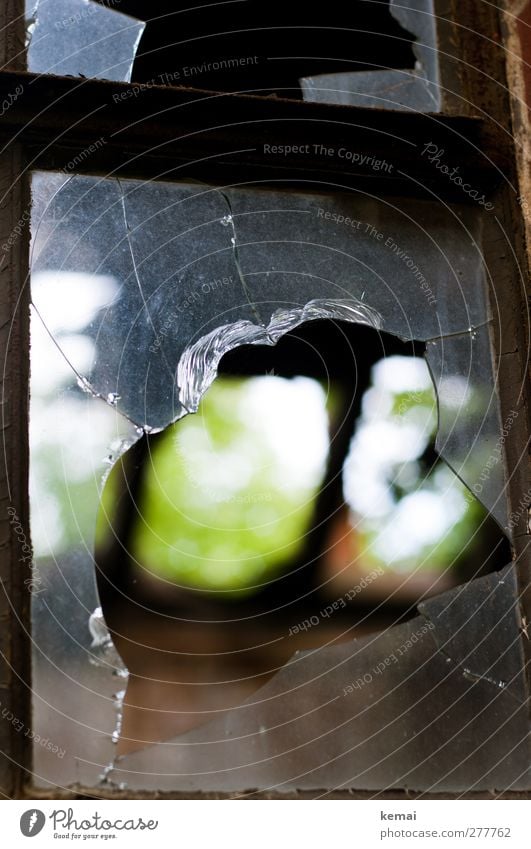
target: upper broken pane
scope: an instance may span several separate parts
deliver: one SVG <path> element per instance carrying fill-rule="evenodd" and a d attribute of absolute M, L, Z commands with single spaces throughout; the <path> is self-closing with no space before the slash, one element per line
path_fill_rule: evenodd
<path fill-rule="evenodd" d="M 67 75 L 129 82 L 137 49 L 145 24 L 113 8 L 108 8 L 90 0 L 26 0 L 26 14 L 28 30 L 28 70 L 32 72 L 59 75 Z M 108 5 L 120 6 L 115 2 Z"/>

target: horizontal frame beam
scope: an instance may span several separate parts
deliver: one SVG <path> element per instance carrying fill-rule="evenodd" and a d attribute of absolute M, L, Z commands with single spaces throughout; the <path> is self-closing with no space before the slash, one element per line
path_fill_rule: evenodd
<path fill-rule="evenodd" d="M 219 184 L 240 180 L 276 181 L 364 187 L 367 191 L 416 195 L 434 191 L 442 196 L 467 202 L 467 193 L 448 173 L 453 171 L 480 193 L 490 191 L 500 182 L 511 159 L 510 139 L 502 129 L 482 119 L 338 106 L 243 95 L 213 93 L 178 87 L 149 86 L 23 73 L 0 72 L 0 103 L 9 104 L 0 124 L 0 144 L 7 145 L 16 140 L 25 143 L 27 167 L 91 173 L 117 173 L 152 177 L 164 175 L 169 179 L 192 177 Z"/>

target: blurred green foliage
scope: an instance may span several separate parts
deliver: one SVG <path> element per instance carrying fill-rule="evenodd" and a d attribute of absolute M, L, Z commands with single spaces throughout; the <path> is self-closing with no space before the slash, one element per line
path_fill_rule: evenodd
<path fill-rule="evenodd" d="M 328 424 L 338 406 L 337 390 L 326 396 L 322 386 L 306 378 L 287 379 L 272 377 L 240 379 L 220 377 L 209 388 L 196 415 L 188 415 L 155 439 L 144 476 L 131 543 L 131 553 L 141 567 L 173 583 L 230 598 L 249 594 L 291 566 L 301 551 L 313 518 L 315 498 L 324 476 L 329 437 Z M 443 461 L 433 459 L 433 443 L 437 421 L 435 394 L 426 368 L 419 387 L 405 391 L 379 383 L 376 370 L 366 397 L 373 393 L 372 405 L 365 405 L 345 466 L 345 498 L 352 511 L 353 549 L 364 571 L 377 565 L 404 573 L 419 568 L 443 570 L 472 552 L 485 511 Z M 108 533 L 119 494 L 119 463 L 107 479 L 98 528 L 99 542 Z M 360 437 L 361 431 L 384 425 L 397 448 L 409 439 L 409 456 L 398 457 L 371 433 L 372 455 Z M 374 514 L 359 507 L 355 493 L 362 497 L 371 475 L 385 498 L 385 509 L 379 503 Z"/>
<path fill-rule="evenodd" d="M 132 551 L 136 559 L 154 573 L 179 584 L 200 589 L 240 595 L 268 581 L 289 564 L 301 549 L 312 518 L 314 499 L 324 471 L 324 463 L 305 462 L 313 473 L 300 475 L 285 474 L 284 446 L 275 443 L 267 423 L 272 414 L 281 418 L 287 414 L 281 408 L 269 413 L 257 402 L 257 381 L 280 378 L 237 379 L 219 378 L 206 393 L 197 414 L 188 416 L 168 429 L 154 447 L 139 503 L 139 515 L 132 541 Z M 296 426 L 304 427 L 303 408 Z M 255 397 L 250 404 L 250 389 Z"/>

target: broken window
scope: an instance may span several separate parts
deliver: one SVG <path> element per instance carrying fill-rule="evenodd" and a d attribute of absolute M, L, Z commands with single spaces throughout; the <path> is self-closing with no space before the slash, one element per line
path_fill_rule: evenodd
<path fill-rule="evenodd" d="M 510 540 L 512 528 L 505 497 L 504 441 L 512 423 L 500 419 L 493 359 L 481 212 L 465 205 L 281 189 L 234 188 L 38 173 L 33 177 L 32 274 L 34 361 L 32 400 L 32 498 L 39 592 L 34 592 L 34 725 L 63 741 L 62 759 L 35 745 L 36 783 L 172 791 L 234 791 L 410 788 L 423 791 L 529 787 L 525 691 L 515 579 L 506 544 L 487 511 Z M 354 539 L 380 561 L 369 566 L 408 573 L 414 536 L 437 576 L 412 592 L 413 609 L 378 629 L 375 618 L 367 633 L 336 640 L 299 627 L 300 650 L 293 657 L 251 661 L 245 685 L 216 691 L 221 700 L 190 706 L 183 688 L 171 688 L 162 707 L 136 705 L 161 714 L 170 739 L 154 740 L 148 727 L 143 750 L 117 756 L 127 697 L 127 673 L 108 632 L 96 586 L 96 566 L 103 596 L 138 593 L 135 602 L 160 594 L 171 606 L 160 616 L 179 619 L 179 654 L 195 655 L 189 646 L 209 629 L 225 654 L 257 645 L 256 634 L 234 623 L 229 605 L 259 605 L 256 584 L 264 585 L 265 610 L 308 594 L 318 605 L 288 625 L 293 629 L 337 603 L 353 601 L 362 579 L 350 572 L 344 592 L 320 597 L 323 585 L 338 583 L 338 556 L 349 565 Z M 437 551 L 466 515 L 470 555 L 465 576 L 452 568 L 455 550 Z M 401 387 L 393 373 L 394 356 L 424 354 L 430 376 L 419 358 L 398 369 L 411 382 Z M 391 489 L 384 462 L 391 452 L 393 426 L 402 428 Z M 340 336 L 361 349 L 358 360 L 337 355 Z M 371 439 L 381 446 L 373 479 L 368 464 Z M 112 625 L 125 657 L 130 636 Z M 420 472 L 424 487 L 414 486 L 422 456 L 430 472 Z M 356 361 L 365 371 L 364 384 L 356 385 Z M 39 516 L 43 487 L 53 494 Z M 208 606 L 223 592 L 224 612 Z M 495 542 L 474 550 L 486 533 Z M 374 417 L 383 410 L 400 423 Z"/>
<path fill-rule="evenodd" d="M 144 28 L 143 22 L 123 14 L 121 1 L 111 0 L 101 5 L 95 0 L 26 0 L 27 50 L 28 71 L 44 74 L 67 75 L 130 82 L 136 50 Z"/>
<path fill-rule="evenodd" d="M 236 91 L 300 99 L 304 90 L 303 77 L 334 72 L 359 72 L 382 66 L 413 69 L 416 59 L 411 45 L 412 35 L 401 24 L 386 2 L 357 1 L 325 11 L 301 2 L 281 3 L 275 0 L 267 5 L 251 0 L 245 3 L 218 2 L 205 7 L 199 5 L 159 3 L 159 15 L 148 21 L 135 64 L 135 80 L 146 83 L 182 85 L 217 91 Z M 141 18 L 142 12 L 133 1 L 130 5 Z M 298 49 L 293 49 L 294 39 Z"/>
<path fill-rule="evenodd" d="M 433 450 L 434 396 L 428 369 L 420 359 L 389 354 L 400 342 L 373 338 L 358 326 L 330 326 L 318 321 L 280 339 L 264 377 L 249 377 L 267 358 L 268 350 L 236 349 L 233 357 L 220 363 L 221 374 L 206 393 L 197 412 L 158 434 L 143 437 L 113 470 L 103 495 L 96 550 L 102 608 L 130 674 L 119 751 L 123 754 L 205 724 L 254 693 L 296 652 L 351 640 L 412 617 L 419 600 L 501 567 L 510 559 L 507 544 L 495 524 Z M 363 392 L 372 356 L 389 353 L 373 367 L 372 385 Z M 352 440 L 352 429 L 361 407 L 364 411 Z"/>
<path fill-rule="evenodd" d="M 146 86 L 169 85 L 223 92 L 248 93 L 368 107 L 436 112 L 448 107 L 459 97 L 455 80 L 448 81 L 439 65 L 437 45 L 452 51 L 445 20 L 435 14 L 432 0 L 412 0 L 408 3 L 362 0 L 325 10 L 295 2 L 287 3 L 224 0 L 206 5 L 158 2 L 155 13 L 138 0 L 26 0 L 29 71 L 41 73 L 138 82 Z M 293 49 L 294 38 L 297 44 L 296 56 Z"/>

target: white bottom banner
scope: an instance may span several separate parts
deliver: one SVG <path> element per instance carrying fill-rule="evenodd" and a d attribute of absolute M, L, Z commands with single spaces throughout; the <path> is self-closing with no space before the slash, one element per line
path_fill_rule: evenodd
<path fill-rule="evenodd" d="M 4 801 L 2 809 L 2 845 L 9 849 L 22 846 L 49 847 L 63 844 L 108 845 L 119 847 L 176 847 L 244 849 L 268 849 L 287 846 L 292 841 L 305 849 L 321 849 L 335 840 L 341 847 L 369 849 L 373 847 L 482 846 L 526 849 L 530 846 L 529 825 L 531 813 L 531 801 L 494 800 L 490 801 L 342 801 L 198 801 L 106 800 L 60 801 Z"/>

